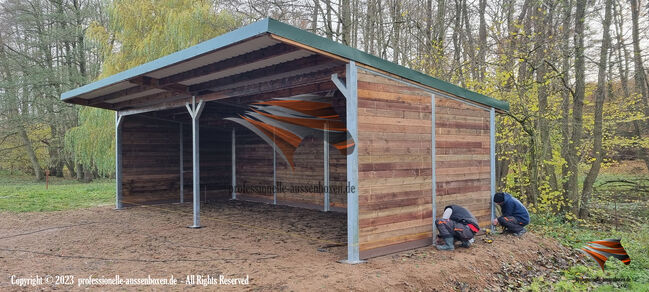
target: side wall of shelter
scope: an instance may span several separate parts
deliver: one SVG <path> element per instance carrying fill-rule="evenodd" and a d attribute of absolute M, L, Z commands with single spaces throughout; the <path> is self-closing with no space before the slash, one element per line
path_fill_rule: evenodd
<path fill-rule="evenodd" d="M 466 103 L 436 95 L 435 103 L 436 131 L 436 188 L 437 214 L 442 214 L 444 207 L 451 204 L 458 204 L 468 209 L 478 220 L 479 225 L 484 228 L 490 224 L 490 115 L 488 111 Z"/>
<path fill-rule="evenodd" d="M 124 205 L 177 201 L 179 197 L 179 179 L 180 175 L 179 168 L 180 155 L 179 134 L 179 123 L 167 122 L 136 116 L 125 116 L 122 125 L 122 197 Z"/>
<path fill-rule="evenodd" d="M 206 125 L 205 121 L 202 121 L 199 131 L 199 143 L 200 189 L 201 201 L 229 198 L 231 193 L 231 129 L 224 129 Z M 184 202 L 191 202 L 193 198 L 193 184 L 192 131 L 191 124 L 183 124 L 183 146 Z"/>
<path fill-rule="evenodd" d="M 431 93 L 415 87 L 363 70 L 358 71 L 358 132 L 359 174 L 359 232 L 360 258 L 367 258 L 418 247 L 430 245 L 432 241 L 432 165 L 431 152 L 432 144 Z"/>
<path fill-rule="evenodd" d="M 122 126 L 122 179 L 123 201 L 125 205 L 176 202 L 180 201 L 180 123 L 148 118 L 142 115 L 125 116 Z M 231 180 L 230 135 L 212 127 L 200 127 L 200 144 L 201 200 L 209 200 L 228 195 Z M 192 202 L 192 133 L 190 125 L 183 124 L 183 146 L 184 202 Z"/>
<path fill-rule="evenodd" d="M 322 134 L 314 136 L 307 136 L 297 148 L 294 154 L 294 163 L 296 167 L 292 168 L 277 152 L 276 160 L 277 204 L 303 207 L 322 210 L 324 202 L 324 195 L 323 191 L 303 189 L 305 187 L 320 186 L 324 184 L 324 138 Z M 254 133 L 243 127 L 237 127 L 236 134 L 236 171 L 237 195 L 238 199 L 273 203 L 273 198 L 272 188 L 273 184 L 273 148 Z M 346 171 L 346 155 L 341 153 L 333 146 L 329 144 L 329 181 L 332 186 L 344 186 L 347 180 Z M 336 211 L 346 212 L 346 191 L 330 193 L 330 209 Z M 345 120 L 345 101 L 341 94 L 337 94 L 330 100 L 343 121 Z M 311 85 L 293 90 L 290 94 L 299 94 L 308 93 L 310 88 L 327 89 L 335 89 L 331 82 L 327 81 L 317 86 Z M 257 100 L 247 100 L 247 102 L 254 102 L 274 97 L 289 97 L 281 92 L 274 95 L 265 95 Z"/>

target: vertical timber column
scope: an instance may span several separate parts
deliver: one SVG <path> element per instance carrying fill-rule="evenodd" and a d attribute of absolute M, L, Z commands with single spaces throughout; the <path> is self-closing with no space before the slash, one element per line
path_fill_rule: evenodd
<path fill-rule="evenodd" d="M 493 221 L 495 217 L 495 205 L 493 201 L 493 196 L 495 195 L 496 189 L 496 136 L 495 113 L 495 109 L 492 107 L 490 110 L 490 190 L 491 220 L 491 228 L 493 231 Z"/>
<path fill-rule="evenodd" d="M 122 134 L 122 126 L 123 116 L 121 116 L 119 112 L 116 111 L 115 116 L 115 150 L 116 164 L 115 162 L 116 170 L 116 210 L 122 209 L 122 184 L 123 186 L 122 177 Z"/>
<path fill-rule="evenodd" d="M 179 145 L 180 151 L 179 155 L 180 177 L 180 183 L 179 181 L 180 186 L 179 190 L 180 194 L 180 203 L 184 203 L 184 144 L 183 129 L 183 125 L 181 122 L 179 125 Z"/>
<path fill-rule="evenodd" d="M 324 202 L 323 207 L 324 205 L 323 211 L 328 213 L 330 206 L 330 201 L 329 178 L 329 146 L 328 142 L 329 138 L 328 127 L 327 123 L 325 123 L 324 128 L 324 136 L 323 140 L 324 154 L 324 180 L 323 184 L 324 194 Z"/>
<path fill-rule="evenodd" d="M 231 198 L 232 200 L 236 200 L 236 139 L 236 134 L 234 126 L 232 129 L 231 146 L 231 171 L 232 183 L 231 181 L 232 187 L 232 191 Z"/>
<path fill-rule="evenodd" d="M 351 61 L 346 66 L 346 80 L 344 85 L 336 74 L 332 74 L 331 79 L 339 90 L 341 91 L 346 98 L 346 126 L 352 140 L 355 144 L 352 152 L 347 154 L 347 211 L 348 259 L 341 261 L 344 263 L 353 264 L 362 263 L 359 257 L 359 214 L 358 179 L 358 107 L 357 84 L 357 68 L 355 62 Z"/>
<path fill-rule="evenodd" d="M 431 95 L 431 118 L 432 122 L 431 141 L 431 154 L 432 186 L 432 230 L 432 243 L 435 244 L 437 237 L 435 222 L 437 216 L 436 191 L 436 182 L 437 184 L 436 175 L 436 117 L 435 113 L 436 109 L 435 102 L 435 95 Z"/>
<path fill-rule="evenodd" d="M 193 225 L 189 228 L 200 228 L 200 178 L 199 135 L 199 119 L 205 105 L 202 99 L 197 106 L 196 104 L 195 96 L 192 97 L 192 103 L 191 108 L 188 102 L 186 105 L 192 119 L 192 146 L 193 186 Z"/>

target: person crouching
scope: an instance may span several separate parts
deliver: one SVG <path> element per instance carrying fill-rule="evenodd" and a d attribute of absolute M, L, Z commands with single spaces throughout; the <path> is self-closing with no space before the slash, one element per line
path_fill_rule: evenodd
<path fill-rule="evenodd" d="M 435 221 L 436 226 L 439 232 L 439 237 L 443 240 L 444 244 L 439 244 L 435 247 L 440 250 L 454 250 L 454 241 L 461 241 L 461 246 L 467 248 L 471 246 L 474 236 L 479 230 L 479 226 L 475 217 L 465 208 L 458 205 L 451 205 L 445 207 L 442 218 Z"/>
<path fill-rule="evenodd" d="M 504 228 L 504 232 L 510 233 L 516 236 L 520 236 L 526 233 L 525 226 L 529 224 L 530 222 L 529 212 L 521 202 L 508 193 L 499 192 L 494 195 L 493 201 L 500 206 L 502 216 L 494 219 L 493 224 L 496 225 L 500 225 Z"/>

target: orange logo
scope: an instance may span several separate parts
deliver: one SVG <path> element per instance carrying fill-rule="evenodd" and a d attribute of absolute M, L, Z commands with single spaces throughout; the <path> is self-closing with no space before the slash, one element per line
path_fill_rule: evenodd
<path fill-rule="evenodd" d="M 355 144 L 345 126 L 345 122 L 335 110 L 331 103 L 333 91 L 324 96 L 313 94 L 306 94 L 283 98 L 276 98 L 266 101 L 252 103 L 248 111 L 236 117 L 230 117 L 224 119 L 235 122 L 249 129 L 272 147 L 294 169 L 293 155 L 300 144 L 307 136 L 323 135 L 326 130 L 329 138 L 327 142 L 344 154 L 352 153 Z"/>
<path fill-rule="evenodd" d="M 629 256 L 625 250 L 622 246 L 619 239 L 604 239 L 606 240 L 601 240 L 589 242 L 586 246 L 582 247 L 583 251 L 597 261 L 597 262 L 604 272 L 604 265 L 608 258 L 612 256 L 622 261 L 625 265 L 629 265 L 631 260 Z"/>

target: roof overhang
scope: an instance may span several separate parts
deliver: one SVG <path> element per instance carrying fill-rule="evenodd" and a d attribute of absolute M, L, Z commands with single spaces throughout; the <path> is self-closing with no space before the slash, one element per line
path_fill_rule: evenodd
<path fill-rule="evenodd" d="M 399 65 L 272 19 L 266 18 L 196 45 L 64 93 L 60 97 L 66 102 L 115 110 L 136 109 L 142 107 L 149 107 L 157 103 L 181 101 L 192 95 L 200 96 L 205 95 L 217 96 L 254 81 L 256 82 L 305 74 L 313 74 L 338 66 L 342 62 L 354 61 L 361 65 L 418 83 L 424 86 L 502 111 L 509 111 L 509 104 L 440 80 L 414 70 Z"/>

